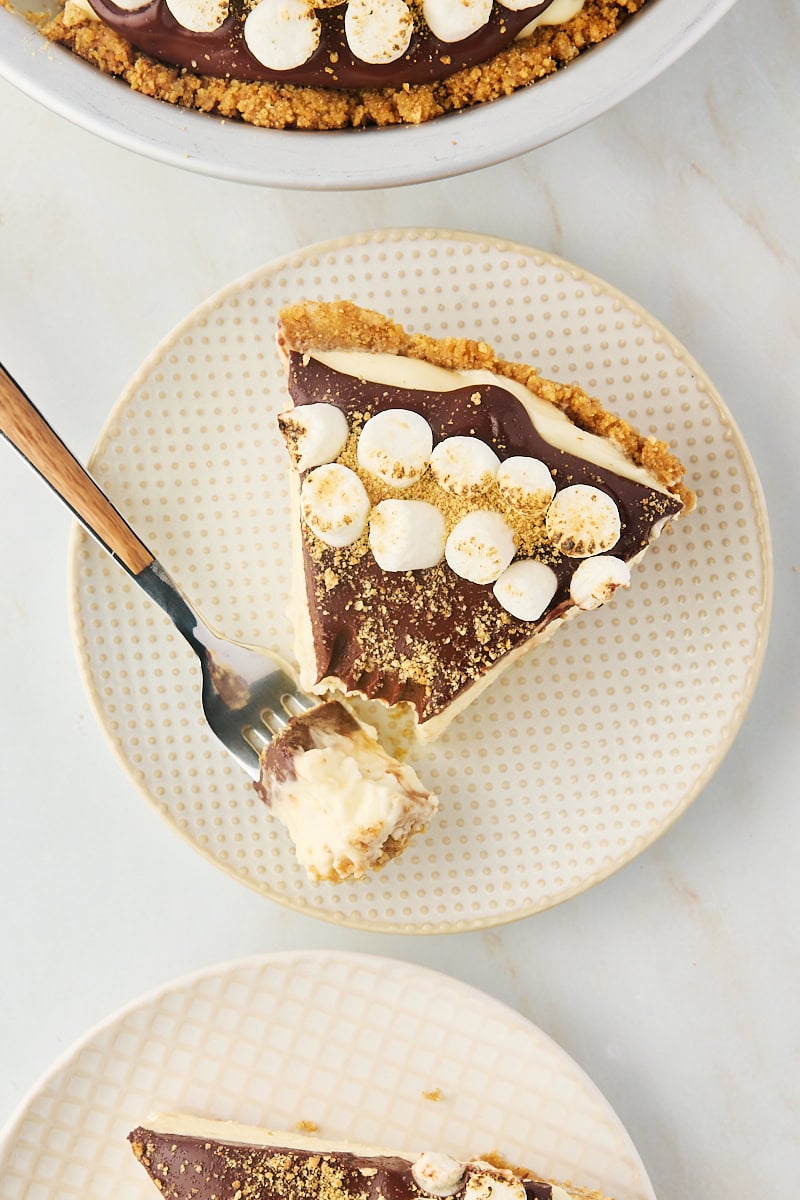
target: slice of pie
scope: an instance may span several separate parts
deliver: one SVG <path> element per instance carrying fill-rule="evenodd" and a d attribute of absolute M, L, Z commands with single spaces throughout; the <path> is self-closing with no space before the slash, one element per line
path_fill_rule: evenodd
<path fill-rule="evenodd" d="M 452 1197 L 456 1200 L 568 1200 L 572 1198 L 602 1199 L 601 1193 L 569 1184 L 556 1184 L 522 1171 L 479 1159 L 462 1162 L 438 1152 L 409 1155 L 377 1147 L 345 1142 L 332 1143 L 298 1134 L 174 1114 L 157 1114 L 128 1135 L 134 1152 L 165 1200 L 425 1200 Z"/>
<path fill-rule="evenodd" d="M 694 497 L 683 483 L 684 469 L 664 443 L 641 435 L 578 388 L 542 379 L 531 366 L 503 361 L 483 342 L 409 334 L 384 316 L 344 302 L 296 304 L 281 312 L 278 339 L 293 407 L 278 418 L 292 460 L 294 565 L 292 609 L 302 686 L 321 695 L 337 691 L 413 711 L 422 740 L 433 738 L 502 671 L 580 612 L 597 607 L 630 582 L 630 568 L 670 520 L 693 507 Z"/>

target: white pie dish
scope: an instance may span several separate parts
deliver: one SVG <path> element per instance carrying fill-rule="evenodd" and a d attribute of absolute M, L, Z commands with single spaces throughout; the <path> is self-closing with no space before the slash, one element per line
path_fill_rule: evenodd
<path fill-rule="evenodd" d="M 60 47 L 51 45 L 18 14 L 0 7 L 0 75 L 51 110 L 107 140 L 160 161 L 224 179 L 286 188 L 351 189 L 400 185 L 448 177 L 507 160 L 572 131 L 638 90 L 687 51 L 731 8 L 735 0 L 653 0 L 615 36 L 548 80 L 501 100 L 413 127 L 323 132 L 261 129 L 178 108 L 136 93 Z M 34 8 L 33 0 L 19 0 L 19 6 Z"/>

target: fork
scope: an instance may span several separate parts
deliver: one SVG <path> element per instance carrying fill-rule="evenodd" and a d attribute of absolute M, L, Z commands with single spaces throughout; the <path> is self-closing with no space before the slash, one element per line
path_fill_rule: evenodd
<path fill-rule="evenodd" d="M 186 599 L 171 577 L 61 440 L 8 372 L 0 365 L 0 432 L 66 503 L 88 531 L 163 611 L 197 654 L 202 674 L 201 702 L 209 728 L 255 782 L 260 778 L 260 755 L 291 719 L 320 703 L 301 692 L 287 664 L 273 652 L 226 639 L 212 629 Z"/>

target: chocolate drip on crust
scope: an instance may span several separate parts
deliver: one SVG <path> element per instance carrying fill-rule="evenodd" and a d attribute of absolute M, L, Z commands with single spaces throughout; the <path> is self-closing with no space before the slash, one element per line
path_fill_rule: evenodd
<path fill-rule="evenodd" d="M 561 555 L 545 535 L 541 520 L 539 541 L 522 552 L 551 566 L 558 580 L 555 596 L 537 623 L 514 619 L 495 599 L 491 586 L 476 585 L 456 575 L 444 562 L 426 571 L 383 572 L 369 552 L 365 535 L 352 547 L 337 549 L 326 546 L 302 526 L 306 589 L 319 679 L 336 675 L 347 689 L 394 704 L 404 699 L 413 704 L 422 722 L 441 711 L 494 664 L 574 607 L 568 590 L 579 560 Z M 532 456 L 548 464 L 558 489 L 575 484 L 589 484 L 611 495 L 620 512 L 621 534 L 611 554 L 628 561 L 645 549 L 656 523 L 681 511 L 683 503 L 674 495 L 656 490 L 552 446 L 540 436 L 522 403 L 500 384 L 468 385 L 453 391 L 432 392 L 373 383 L 340 373 L 310 357 L 291 352 L 288 387 L 295 405 L 324 402 L 344 410 L 353 437 L 370 415 L 389 408 L 407 408 L 423 416 L 433 429 L 434 443 L 453 435 L 470 435 L 489 442 L 501 460 L 516 455 Z M 398 495 L 414 496 L 414 487 Z"/>
<path fill-rule="evenodd" d="M 510 44 L 529 22 L 549 8 L 553 0 L 539 0 L 516 12 L 495 4 L 487 25 L 458 43 L 444 43 L 423 26 L 417 29 L 405 54 L 394 62 L 373 64 L 358 59 L 349 48 L 344 29 L 345 3 L 316 11 L 322 27 L 320 45 L 308 61 L 290 70 L 276 70 L 263 65 L 250 51 L 244 39 L 244 22 L 249 10 L 243 0 L 231 0 L 231 12 L 222 25 L 212 32 L 194 33 L 178 23 L 169 10 L 165 0 L 154 0 L 146 7 L 133 12 L 124 11 L 110 0 L 89 0 L 103 22 L 138 49 L 160 61 L 207 76 L 245 81 L 270 81 L 338 89 L 398 87 L 407 84 L 432 83 L 446 78 L 460 69 L 487 61 Z"/>

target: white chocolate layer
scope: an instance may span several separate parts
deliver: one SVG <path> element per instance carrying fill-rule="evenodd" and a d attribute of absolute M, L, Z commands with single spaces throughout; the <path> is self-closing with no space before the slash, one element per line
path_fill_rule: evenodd
<path fill-rule="evenodd" d="M 388 756 L 380 746 L 373 729 L 365 725 L 348 735 L 323 729 L 315 732 L 315 746 L 296 756 L 294 763 L 296 777 L 270 783 L 270 812 L 284 824 L 294 845 L 297 859 L 311 877 L 319 880 L 360 878 L 382 858 L 389 838 L 401 843 L 425 825 L 438 807 L 436 798 L 423 785 L 411 767 Z"/>
<path fill-rule="evenodd" d="M 342 1139 L 330 1140 L 303 1135 L 295 1131 L 282 1131 L 230 1121 L 222 1121 L 171 1112 L 155 1112 L 148 1115 L 144 1123 L 144 1127 L 164 1136 L 183 1136 L 262 1147 L 276 1146 L 282 1148 L 306 1151 L 349 1153 L 364 1157 L 405 1157 L 410 1160 L 417 1157 L 417 1153 L 409 1153 Z"/>
<path fill-rule="evenodd" d="M 659 480 L 644 468 L 633 463 L 614 445 L 606 439 L 580 429 L 557 407 L 535 395 L 518 382 L 486 371 L 457 371 L 439 367 L 420 360 L 396 355 L 337 350 L 333 351 L 314 351 L 311 357 L 337 371 L 360 379 L 391 386 L 430 391 L 449 391 L 476 384 L 489 384 L 505 389 L 521 401 L 539 435 L 551 445 L 663 493 L 667 491 Z"/>

